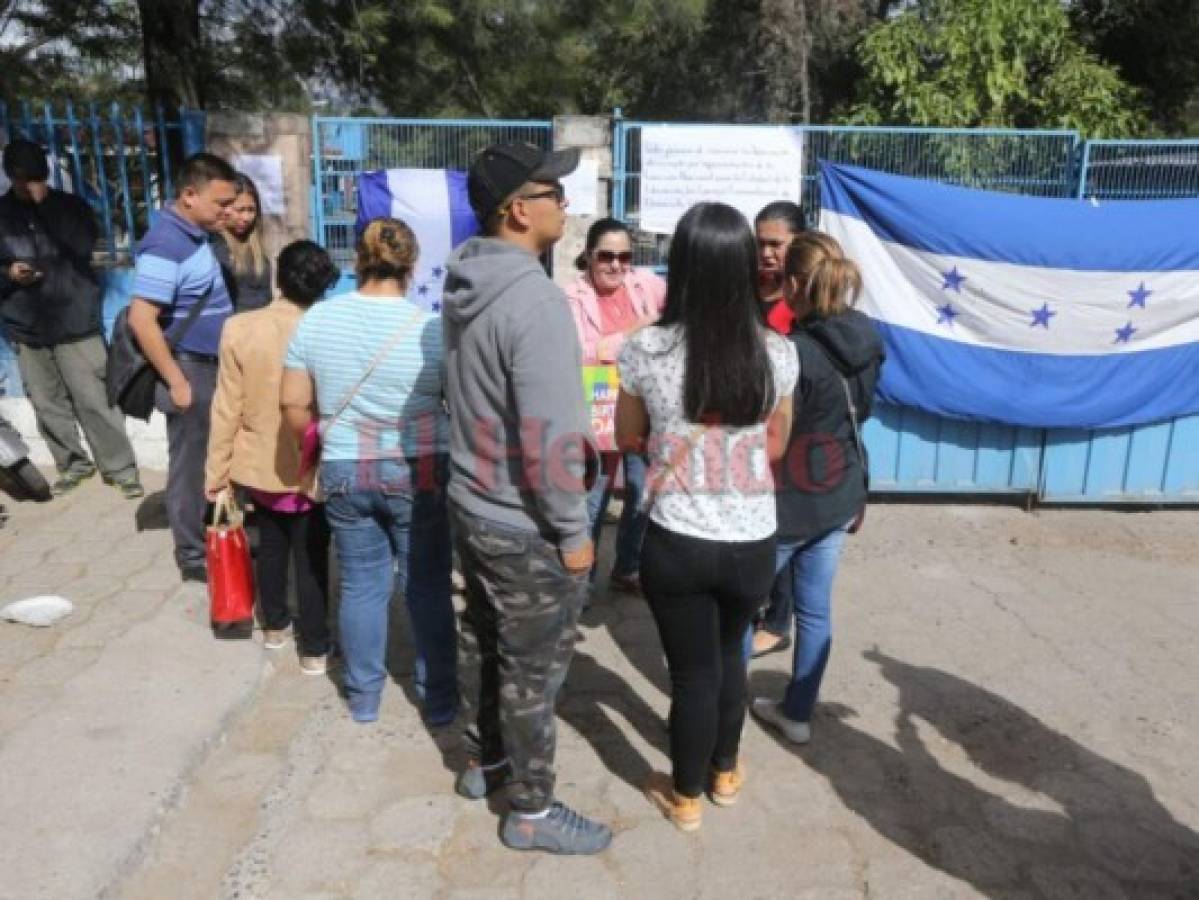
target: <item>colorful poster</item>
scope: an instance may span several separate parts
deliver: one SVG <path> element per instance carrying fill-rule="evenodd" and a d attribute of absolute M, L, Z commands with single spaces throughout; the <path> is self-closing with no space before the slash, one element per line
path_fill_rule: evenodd
<path fill-rule="evenodd" d="M 618 370 L 615 365 L 594 365 L 582 367 L 585 400 L 589 406 L 592 431 L 601 452 L 615 452 L 616 448 L 614 431 L 616 402 L 619 390 L 619 379 Z"/>

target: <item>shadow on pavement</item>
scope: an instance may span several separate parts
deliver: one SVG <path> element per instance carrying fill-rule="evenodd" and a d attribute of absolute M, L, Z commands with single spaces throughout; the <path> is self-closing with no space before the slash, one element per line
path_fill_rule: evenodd
<path fill-rule="evenodd" d="M 140 502 L 134 514 L 137 532 L 168 529 L 169 525 L 166 508 L 166 496 L 165 491 L 148 492 Z"/>
<path fill-rule="evenodd" d="M 1106 897 L 1199 898 L 1199 834 L 1177 821 L 1157 799 L 1143 775 L 1096 754 L 993 692 L 936 668 L 914 666 L 874 650 L 864 654 L 899 691 L 899 710 L 895 722 L 895 747 L 849 725 L 855 711 L 835 704 L 819 706 L 813 724 L 813 743 L 798 749 L 767 728 L 767 732 L 826 779 L 845 805 L 885 837 L 928 865 L 970 884 L 986 896 L 1008 896 L 1016 888 L 1051 897 L 1102 898 Z M 753 672 L 751 694 L 781 696 L 787 676 L 773 672 Z M 982 776 L 979 780 L 1008 782 L 1002 795 L 960 774 L 969 763 Z M 923 736 L 930 730 L 945 744 L 935 756 Z M 962 758 L 951 772 L 940 760 Z"/>

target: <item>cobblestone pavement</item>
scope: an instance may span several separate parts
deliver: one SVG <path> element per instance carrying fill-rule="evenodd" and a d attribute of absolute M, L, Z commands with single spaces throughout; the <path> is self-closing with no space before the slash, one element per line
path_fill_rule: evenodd
<path fill-rule="evenodd" d="M 9 893 L 0 878 L 0 896 L 164 898 L 833 898 L 1199 898 L 1199 666 L 1194 513 L 1064 510 L 1035 513 L 991 506 L 879 505 L 849 545 L 835 597 L 836 644 L 810 746 L 792 749 L 750 721 L 742 745 L 750 776 L 742 801 L 731 810 L 707 806 L 702 831 L 684 836 L 657 815 L 639 792 L 647 773 L 665 768 L 667 681 L 653 622 L 639 597 L 599 595 L 583 621 L 581 641 L 560 707 L 559 796 L 614 825 L 613 848 L 598 858 L 562 858 L 506 851 L 497 840 L 499 804 L 469 803 L 452 794 L 453 773 L 464 759 L 461 726 L 432 733 L 421 724 L 410 695 L 406 622 L 394 623 L 393 674 L 377 725 L 354 725 L 337 695 L 335 679 L 300 675 L 293 648 L 267 653 L 255 642 L 213 642 L 193 608 L 197 599 L 164 575 L 165 531 L 131 532 L 129 505 L 91 484 L 86 495 L 46 507 L 18 507 L 0 539 L 1 600 L 50 589 L 81 604 L 69 625 L 41 632 L 0 625 L 0 765 L 8 766 L 36 723 L 56 717 L 73 685 L 99 672 L 137 680 L 109 658 L 139 626 L 162 638 L 195 670 L 195 689 L 173 682 L 184 712 L 204 723 L 185 754 L 167 752 L 180 717 L 141 717 L 138 731 L 108 734 L 127 686 L 113 683 L 112 705 L 94 705 L 70 736 L 81 743 L 94 772 L 71 790 L 37 778 L 58 823 L 85 818 L 90 829 L 42 860 L 65 891 Z M 67 877 L 104 848 L 105 831 L 88 791 L 110 792 L 133 762 L 167 793 L 138 818 L 139 832 L 96 880 Z M 778 655 L 754 663 L 750 679 L 757 692 L 781 691 L 789 661 Z M 136 796 L 106 812 L 112 832 L 141 809 Z M 0 847 L 23 829 L 7 811 L 0 824 Z M 159 745 L 176 764 L 174 781 L 158 773 Z M 23 814 L 35 799 L 18 790 Z M 160 651 L 154 665 L 179 667 Z"/>

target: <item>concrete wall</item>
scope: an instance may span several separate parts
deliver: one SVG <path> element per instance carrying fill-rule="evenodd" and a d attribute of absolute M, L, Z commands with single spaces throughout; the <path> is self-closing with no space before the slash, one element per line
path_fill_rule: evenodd
<path fill-rule="evenodd" d="M 594 159 L 599 163 L 598 216 L 580 216 L 568 214 L 565 237 L 555 246 L 553 262 L 553 277 L 558 284 L 565 286 L 580 274 L 574 263 L 584 245 L 587 230 L 596 219 L 609 214 L 613 156 L 612 151 L 612 119 L 607 116 L 571 116 L 556 116 L 553 121 L 553 142 L 556 149 L 576 147 L 581 148 L 581 159 Z"/>

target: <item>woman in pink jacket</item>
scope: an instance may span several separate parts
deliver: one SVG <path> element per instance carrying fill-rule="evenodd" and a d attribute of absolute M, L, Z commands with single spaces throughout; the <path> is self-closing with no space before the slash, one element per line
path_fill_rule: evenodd
<path fill-rule="evenodd" d="M 632 233 L 628 226 L 614 218 L 597 220 L 588 231 L 585 247 L 576 264 L 582 273 L 566 290 L 581 345 L 584 365 L 614 365 L 626 337 L 636 329 L 657 320 L 665 300 L 666 282 L 649 270 L 632 268 Z M 593 541 L 597 547 L 618 464 L 624 459 L 625 496 L 617 537 L 615 558 L 609 584 L 615 589 L 639 593 L 640 548 L 647 521 L 636 514 L 645 478 L 645 458 L 635 454 L 620 454 L 614 451 L 602 453 L 600 473 L 588 497 L 588 509 L 591 520 Z"/>

